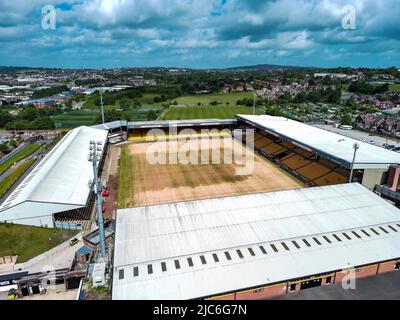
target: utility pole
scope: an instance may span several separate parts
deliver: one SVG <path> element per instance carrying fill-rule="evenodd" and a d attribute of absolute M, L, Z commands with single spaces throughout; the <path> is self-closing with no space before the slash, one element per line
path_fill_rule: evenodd
<path fill-rule="evenodd" d="M 349 183 L 352 183 L 353 177 L 354 166 L 356 157 L 357 150 L 361 147 L 360 146 L 358 143 L 355 143 L 353 146 L 354 151 L 352 163 L 351 167 L 351 171 L 349 181 Z"/>
<path fill-rule="evenodd" d="M 106 257 L 106 247 L 104 226 L 104 222 L 102 210 L 102 184 L 98 178 L 98 168 L 97 164 L 101 157 L 102 146 L 102 142 L 98 141 L 97 143 L 94 141 L 90 141 L 90 152 L 88 157 L 88 161 L 93 163 L 93 172 L 94 180 L 89 182 L 89 186 L 96 195 L 97 213 L 97 220 L 99 229 L 99 233 L 101 250 L 101 257 Z"/>
<path fill-rule="evenodd" d="M 100 99 L 101 109 L 102 117 L 102 121 L 103 125 L 105 123 L 104 112 L 103 97 L 101 89 L 100 91 Z"/>

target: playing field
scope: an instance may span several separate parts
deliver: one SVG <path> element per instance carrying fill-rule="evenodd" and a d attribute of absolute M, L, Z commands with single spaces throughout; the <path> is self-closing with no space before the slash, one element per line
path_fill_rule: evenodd
<path fill-rule="evenodd" d="M 233 92 L 231 93 L 221 93 L 203 94 L 186 96 L 182 96 L 174 100 L 178 102 L 178 104 L 186 105 L 187 104 L 210 104 L 213 102 L 217 102 L 218 104 L 227 105 L 227 104 L 232 105 L 236 105 L 237 101 L 245 98 L 252 99 L 254 96 L 252 92 Z"/>
<path fill-rule="evenodd" d="M 197 106 L 181 107 L 170 107 L 167 112 L 162 116 L 163 120 L 182 120 L 205 119 L 234 119 L 236 114 L 253 114 L 253 109 L 245 106 Z"/>
<path fill-rule="evenodd" d="M 259 156 L 250 153 L 254 163 L 252 172 L 245 175 L 238 175 L 236 170 L 244 166 L 234 160 L 232 164 L 224 164 L 224 152 L 219 145 L 208 142 L 208 146 L 200 150 L 198 154 L 199 159 L 205 150 L 209 150 L 209 159 L 213 155 L 220 159 L 221 164 L 182 164 L 179 160 L 177 164 L 150 164 L 146 155 L 156 145 L 152 143 L 131 143 L 122 147 L 120 166 L 118 204 L 119 208 L 123 208 L 158 204 L 200 199 L 256 193 L 300 188 L 305 187 L 302 183 Z M 239 143 L 231 140 L 231 146 L 226 149 L 226 154 L 232 154 L 232 149 L 244 154 L 244 147 Z M 200 140 L 195 140 L 188 142 L 179 141 L 177 150 L 181 150 L 182 145 L 193 147 L 197 145 Z M 177 151 L 167 151 L 167 160 L 172 156 L 176 159 Z M 166 144 L 168 148 L 172 147 L 172 142 L 157 142 Z"/>

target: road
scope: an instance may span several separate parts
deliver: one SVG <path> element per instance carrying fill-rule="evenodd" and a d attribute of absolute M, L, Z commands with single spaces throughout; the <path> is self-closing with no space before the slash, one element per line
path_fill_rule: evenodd
<path fill-rule="evenodd" d="M 374 144 L 381 147 L 386 143 L 400 147 L 400 141 L 394 140 L 394 139 L 377 136 L 370 136 L 370 134 L 369 133 L 357 130 L 344 130 L 327 125 L 314 125 L 314 127 L 320 128 L 328 131 L 343 135 L 344 136 L 355 139 L 359 140 L 366 139 L 366 143 L 372 140 L 376 143 Z"/>

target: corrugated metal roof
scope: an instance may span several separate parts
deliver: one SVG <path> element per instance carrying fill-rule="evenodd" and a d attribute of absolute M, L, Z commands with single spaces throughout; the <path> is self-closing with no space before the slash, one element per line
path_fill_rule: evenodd
<path fill-rule="evenodd" d="M 107 131 L 85 127 L 79 127 L 69 132 L 46 156 L 21 183 L 14 191 L 4 202 L 0 208 L 0 220 L 4 220 L 4 214 L 6 214 L 6 210 L 24 202 L 28 201 L 40 203 L 64 204 L 77 206 L 85 206 L 89 194 L 88 181 L 93 178 L 92 164 L 88 161 L 87 157 L 89 152 L 89 143 L 91 140 L 103 142 L 103 147 L 106 142 L 107 136 Z"/>
<path fill-rule="evenodd" d="M 358 184 L 342 185 L 195 201 L 121 210 L 118 211 L 115 243 L 113 299 L 192 299 L 262 285 L 374 262 L 400 257 L 400 210 Z M 124 279 L 118 279 L 120 269 L 124 269 Z M 148 274 L 148 264 L 152 264 L 153 273 Z M 134 267 L 139 276 L 132 276 Z M 379 235 L 374 234 L 371 227 L 378 231 Z M 175 264 L 175 260 L 179 261 L 179 270 Z M 367 231 L 370 236 L 366 236 L 361 230 Z M 166 271 L 161 270 L 164 261 Z M 188 257 L 194 265 L 189 266 Z M 379 227 L 383 227 L 387 232 L 383 232 Z M 389 227 L 396 228 L 396 232 Z"/>
<path fill-rule="evenodd" d="M 353 147 L 354 143 L 358 143 L 360 147 L 357 153 L 354 169 L 383 169 L 388 168 L 390 164 L 400 164 L 400 154 L 395 152 L 347 137 L 299 122 L 282 117 L 266 116 L 238 115 L 237 117 L 250 122 L 268 130 L 278 134 L 290 140 L 301 144 L 313 150 L 334 158 L 341 160 L 349 167 L 352 162 L 354 151 Z"/>

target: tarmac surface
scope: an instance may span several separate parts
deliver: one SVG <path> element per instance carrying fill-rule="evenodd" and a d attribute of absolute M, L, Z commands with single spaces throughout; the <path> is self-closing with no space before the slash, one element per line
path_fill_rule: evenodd
<path fill-rule="evenodd" d="M 328 125 L 314 125 L 314 127 L 315 127 L 339 134 L 347 137 L 362 141 L 362 139 L 363 139 L 367 140 L 363 142 L 368 142 L 373 141 L 374 141 L 376 146 L 384 147 L 383 146 L 383 144 L 387 143 L 393 145 L 397 146 L 395 147 L 400 147 L 400 141 L 389 138 L 373 135 L 370 133 L 353 129 L 354 130 L 344 130 Z"/>
<path fill-rule="evenodd" d="M 308 289 L 295 293 L 293 293 L 270 299 L 273 300 L 400 300 L 400 271 L 396 271 L 361 279 L 356 281 L 356 289 L 343 289 L 341 283 L 327 286 Z"/>

